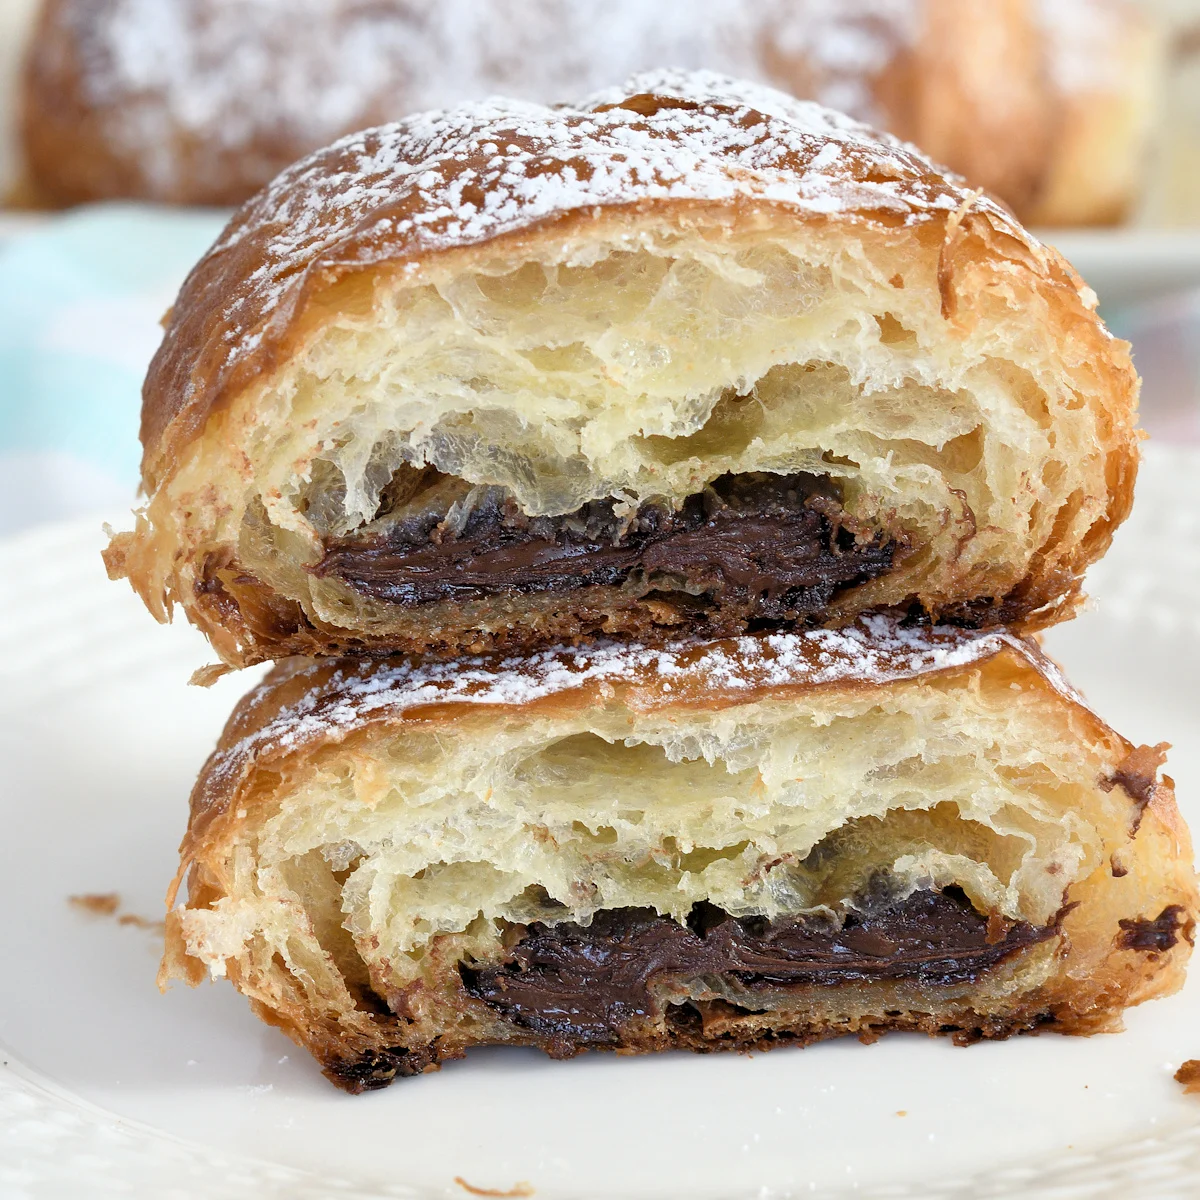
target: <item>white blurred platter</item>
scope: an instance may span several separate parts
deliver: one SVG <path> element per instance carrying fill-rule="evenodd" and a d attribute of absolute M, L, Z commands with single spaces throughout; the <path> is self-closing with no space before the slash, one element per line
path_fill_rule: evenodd
<path fill-rule="evenodd" d="M 1076 230 L 1038 230 L 1040 238 L 1060 250 L 1097 294 L 1104 309 L 1121 307 L 1177 292 L 1200 288 L 1200 230 L 1160 230 L 1135 228 Z"/>

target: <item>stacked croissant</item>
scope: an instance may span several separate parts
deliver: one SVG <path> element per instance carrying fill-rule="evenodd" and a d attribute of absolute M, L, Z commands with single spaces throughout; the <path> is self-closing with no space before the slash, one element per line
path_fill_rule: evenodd
<path fill-rule="evenodd" d="M 1198 909 L 1188 841 L 1158 747 L 1134 747 L 1092 713 L 1032 637 L 1075 611 L 1082 579 L 1129 510 L 1137 461 L 1136 374 L 1077 275 L 1002 208 L 895 139 L 817 105 L 706 73 L 652 72 L 572 107 L 492 100 L 353 134 L 291 167 L 242 208 L 184 285 L 146 382 L 143 421 L 145 509 L 105 556 L 161 620 L 179 605 L 230 669 L 274 659 L 274 670 L 239 704 L 197 784 L 169 914 L 162 981 L 227 975 L 261 1016 L 309 1049 L 335 1084 L 356 1092 L 429 1070 L 479 1044 L 534 1045 L 559 1058 L 585 1050 L 742 1049 L 911 1029 L 970 1041 L 1044 1029 L 1083 1034 L 1118 1026 L 1122 1009 L 1180 986 Z"/>

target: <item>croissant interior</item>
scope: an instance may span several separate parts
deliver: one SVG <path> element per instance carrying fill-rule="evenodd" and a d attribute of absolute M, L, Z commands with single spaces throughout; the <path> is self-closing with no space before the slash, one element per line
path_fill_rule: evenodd
<path fill-rule="evenodd" d="M 444 992 L 446 961 L 497 961 L 524 925 L 590 925 L 599 913 L 642 909 L 688 924 L 701 905 L 738 918 L 820 918 L 833 925 L 925 890 L 954 888 L 983 916 L 1042 929 L 1055 924 L 1070 887 L 1097 872 L 1128 837 L 1130 799 L 1120 787 L 1101 788 L 1109 747 L 1084 745 L 1068 722 L 1048 731 L 1044 704 L 1009 702 L 1020 675 L 996 670 L 987 678 L 925 683 L 918 705 L 908 684 L 812 705 L 772 699 L 726 709 L 635 713 L 615 703 L 559 714 L 463 712 L 451 726 L 414 721 L 400 733 L 376 731 L 319 751 L 299 769 L 263 773 L 238 834 L 193 874 L 193 899 L 181 916 L 188 952 L 221 974 L 232 957 L 243 981 L 283 969 L 317 1009 L 364 986 L 390 1002 L 414 989 Z"/>
<path fill-rule="evenodd" d="M 177 536 L 197 564 L 196 605 L 213 595 L 213 625 L 229 620 L 219 600 L 234 596 L 248 625 L 281 621 L 279 598 L 296 607 L 290 619 L 363 645 L 462 646 L 541 619 L 539 642 L 577 635 L 581 627 L 554 621 L 564 607 L 593 605 L 605 618 L 631 599 L 696 595 L 710 587 L 682 572 L 606 578 L 611 589 L 572 597 L 529 583 L 519 604 L 489 599 L 486 590 L 458 587 L 452 599 L 405 600 L 401 590 L 367 586 L 344 562 L 347 553 L 411 547 L 414 521 L 427 542 L 452 543 L 481 508 L 508 512 L 515 520 L 586 521 L 587 505 L 599 505 L 609 524 L 592 549 L 651 505 L 669 514 L 697 502 L 717 480 L 804 475 L 824 489 L 834 530 L 850 529 L 852 543 L 889 546 L 889 562 L 835 579 L 802 616 L 838 621 L 865 609 L 917 603 L 955 619 L 1021 619 L 1074 593 L 1078 574 L 1122 514 L 1128 413 L 1109 411 L 1126 382 L 1116 367 L 1072 337 L 1068 319 L 1019 271 L 1004 275 L 965 256 L 948 276 L 940 232 L 921 228 L 902 237 L 784 219 L 707 210 L 687 215 L 595 218 L 576 236 L 499 239 L 481 249 L 442 255 L 419 271 L 349 277 L 321 298 L 310 339 L 277 373 L 216 416 L 148 510 L 154 527 L 182 526 Z M 974 288 L 970 321 L 949 321 L 944 298 Z M 743 624 L 759 614 L 751 601 L 738 615 Z M 453 629 L 475 630 L 453 644 Z"/>

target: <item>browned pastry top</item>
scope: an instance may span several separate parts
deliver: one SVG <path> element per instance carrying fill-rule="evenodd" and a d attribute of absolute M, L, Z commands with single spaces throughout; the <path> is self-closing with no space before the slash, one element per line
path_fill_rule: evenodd
<path fill-rule="evenodd" d="M 200 429 L 211 412 L 257 377 L 271 371 L 319 317 L 315 299 L 352 275 L 381 271 L 419 272 L 424 259 L 610 208 L 668 204 L 681 212 L 698 205 L 784 207 L 810 219 L 834 219 L 890 226 L 936 221 L 965 233 L 980 223 L 993 257 L 1012 257 L 1046 280 L 1076 288 L 1078 281 L 1063 260 L 1032 239 L 1006 211 L 898 140 L 812 103 L 707 73 L 657 72 L 568 108 L 496 101 L 416 116 L 345 138 L 288 169 L 238 213 L 183 286 L 145 384 L 142 431 L 145 485 L 154 490 L 174 453 Z"/>

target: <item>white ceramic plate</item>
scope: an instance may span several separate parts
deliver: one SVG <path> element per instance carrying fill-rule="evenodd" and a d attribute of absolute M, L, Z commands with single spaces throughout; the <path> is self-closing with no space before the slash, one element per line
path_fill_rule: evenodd
<path fill-rule="evenodd" d="M 776 1198 L 813 1195 L 902 1198 L 1195 1196 L 1200 1189 L 1200 1098 L 1185 1096 L 1170 1076 L 1183 1059 L 1200 1056 L 1200 973 L 1181 995 L 1134 1010 L 1122 1036 L 1021 1038 L 964 1049 L 918 1036 L 893 1035 L 868 1048 L 851 1041 L 761 1055 L 623 1059 L 599 1054 L 554 1064 L 529 1051 L 481 1051 L 439 1073 L 354 1099 L 337 1092 L 283 1035 L 260 1024 L 227 984 L 156 992 L 157 934 L 69 906 L 68 894 L 119 892 L 122 912 L 159 917 L 192 779 L 247 677 L 225 679 L 209 692 L 185 686 L 190 670 L 210 657 L 191 630 L 157 628 L 126 589 L 103 579 L 98 522 L 43 528 L 0 546 L 0 1061 L 0 1197 L 227 1197 L 231 1200 L 341 1196 L 467 1197 L 462 1184 L 502 1190 L 528 1182 L 541 1200 Z M 1143 473 L 1137 513 L 1091 581 L 1096 608 L 1048 639 L 1101 712 L 1134 740 L 1175 742 L 1171 763 L 1184 813 L 1200 818 L 1200 453 L 1156 452 Z"/>

